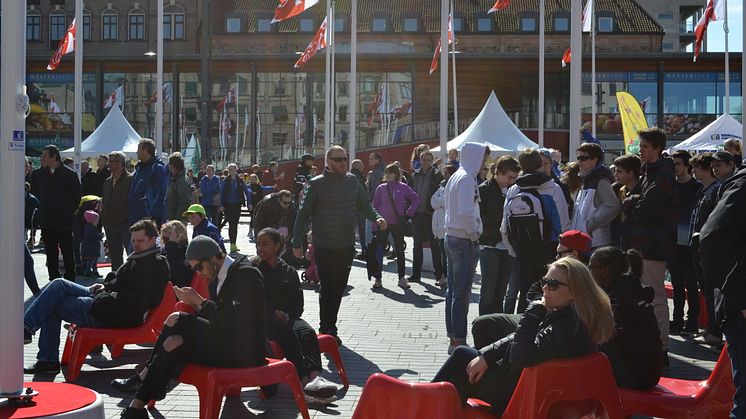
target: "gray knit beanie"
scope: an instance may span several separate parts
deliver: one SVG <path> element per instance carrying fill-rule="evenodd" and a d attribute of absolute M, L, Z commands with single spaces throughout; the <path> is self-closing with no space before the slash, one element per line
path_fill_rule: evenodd
<path fill-rule="evenodd" d="M 186 254 L 186 260 L 203 260 L 208 259 L 213 256 L 217 256 L 222 252 L 217 243 L 210 237 L 203 235 L 199 235 L 190 241 L 187 247 Z"/>

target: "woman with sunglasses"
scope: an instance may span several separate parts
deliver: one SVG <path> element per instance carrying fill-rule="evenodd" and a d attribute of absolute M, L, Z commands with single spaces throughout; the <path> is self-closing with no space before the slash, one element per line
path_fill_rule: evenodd
<path fill-rule="evenodd" d="M 436 375 L 432 382 L 448 381 L 454 384 L 464 404 L 469 397 L 475 397 L 490 403 L 494 411 L 501 414 L 507 406 L 514 391 L 523 368 L 533 366 L 548 360 L 578 357 L 596 352 L 598 345 L 611 339 L 614 329 L 614 320 L 609 299 L 603 291 L 593 280 L 587 267 L 575 259 L 563 258 L 551 263 L 546 276 L 542 280 L 543 298 L 531 304 L 522 316 L 516 332 L 479 350 L 464 346 L 458 346 Z"/>
<path fill-rule="evenodd" d="M 160 245 L 163 255 L 166 256 L 170 269 L 170 280 L 174 286 L 183 287 L 190 286 L 194 273 L 186 260 L 186 252 L 188 241 L 187 230 L 184 224 L 178 220 L 170 220 L 161 227 L 160 236 Z"/>
<path fill-rule="evenodd" d="M 303 293 L 297 271 L 280 258 L 284 245 L 284 239 L 278 230 L 270 227 L 260 230 L 256 238 L 257 256 L 252 259 L 252 264 L 261 271 L 264 280 L 267 315 L 267 330 L 269 338 L 278 342 L 286 358 L 294 364 L 303 385 L 306 401 L 313 404 L 328 404 L 336 400 L 337 386 L 321 377 L 322 367 L 321 355 L 316 333 L 312 327 L 300 317 L 303 313 L 304 303 Z"/>

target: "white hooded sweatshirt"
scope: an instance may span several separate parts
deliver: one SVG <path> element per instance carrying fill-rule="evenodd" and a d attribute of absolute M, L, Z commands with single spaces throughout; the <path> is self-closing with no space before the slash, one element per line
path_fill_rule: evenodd
<path fill-rule="evenodd" d="M 445 216 L 446 235 L 470 240 L 476 242 L 482 233 L 483 228 L 480 216 L 478 187 L 476 176 L 484 164 L 486 148 L 482 145 L 474 143 L 466 143 L 461 151 L 461 160 L 459 169 L 453 174 L 446 185 L 445 192 L 446 197 Z"/>

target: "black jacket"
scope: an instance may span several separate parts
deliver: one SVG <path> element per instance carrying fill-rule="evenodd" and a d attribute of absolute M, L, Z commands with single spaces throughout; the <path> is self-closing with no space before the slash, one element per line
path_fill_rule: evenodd
<path fill-rule="evenodd" d="M 192 269 L 186 261 L 185 253 L 186 253 L 187 244 L 181 245 L 174 241 L 168 241 L 161 253 L 167 259 L 170 270 L 170 280 L 173 285 L 180 287 L 190 286 L 194 273 Z"/>
<path fill-rule="evenodd" d="M 264 228 L 269 227 L 277 228 L 282 227 L 288 228 L 288 233 L 292 233 L 296 214 L 292 204 L 287 208 L 283 208 L 279 201 L 279 197 L 278 193 L 273 193 L 264 197 L 259 203 L 255 204 L 254 227 L 257 233 Z"/>
<path fill-rule="evenodd" d="M 228 270 L 227 275 L 218 295 L 217 290 L 217 276 L 210 281 L 209 286 L 210 298 L 199 311 L 199 316 L 210 321 L 210 332 L 204 339 L 210 347 L 210 358 L 208 364 L 220 367 L 244 367 L 265 365 L 266 342 L 266 319 L 265 292 L 261 273 L 254 267 L 246 256 L 238 256 Z"/>
<path fill-rule="evenodd" d="M 294 197 L 297 199 L 300 193 L 303 189 L 307 181 L 310 180 L 309 171 L 310 173 L 310 168 L 303 164 L 298 165 L 294 179 Z"/>
<path fill-rule="evenodd" d="M 725 181 L 720 189 L 721 193 L 717 204 L 702 228 L 699 238 L 700 242 L 700 255 L 704 276 L 710 280 L 715 288 L 721 289 L 720 295 L 716 300 L 716 306 L 718 319 L 726 321 L 741 316 L 741 310 L 746 309 L 746 222 L 742 219 L 746 213 L 746 168 L 742 168 L 736 174 Z"/>
<path fill-rule="evenodd" d="M 420 183 L 427 181 L 428 178 L 426 174 L 421 171 L 415 172 L 411 177 L 410 187 L 417 192 L 421 199 L 421 205 L 424 202 L 427 214 L 432 214 L 434 211 L 430 202 L 432 195 L 438 190 L 443 179 L 442 173 L 432 166 L 430 169 L 429 183 L 425 187 L 424 191 L 420 192 L 421 187 Z"/>
<path fill-rule="evenodd" d="M 662 359 L 660 355 L 662 349 L 657 321 L 651 304 L 654 296 L 652 288 L 642 286 L 638 278 L 634 276 L 624 276 L 612 284 L 605 290 L 611 301 L 615 322 L 615 335 L 607 342 L 601 345 L 600 350 L 606 354 L 610 360 L 617 384 L 621 387 L 646 391 L 655 387 L 660 378 L 662 370 Z"/>
<path fill-rule="evenodd" d="M 39 215 L 39 224 L 42 229 L 61 230 L 73 231 L 75 211 L 78 207 L 81 194 L 81 185 L 75 172 L 66 166 L 60 165 L 53 173 L 47 168 L 43 168 L 39 174 L 38 191 L 36 195 L 40 202 Z"/>
<path fill-rule="evenodd" d="M 493 247 L 502 241 L 502 236 L 500 232 L 500 227 L 502 222 L 505 199 L 505 195 L 494 177 L 492 179 L 484 182 L 478 187 L 480 198 L 479 206 L 483 227 L 483 232 L 479 239 L 479 244 Z"/>
<path fill-rule="evenodd" d="M 158 247 L 146 251 L 129 255 L 126 262 L 114 273 L 110 273 L 104 282 L 105 290 L 94 296 L 91 311 L 92 316 L 105 327 L 134 327 L 143 323 L 145 313 L 156 307 L 161 303 L 165 286 L 169 279 L 169 267 L 165 257 L 160 255 Z"/>
<path fill-rule="evenodd" d="M 99 182 L 97 173 L 89 168 L 87 172 L 81 176 L 81 195 L 96 195 L 100 197 L 101 189 L 102 184 Z"/>
<path fill-rule="evenodd" d="M 304 302 L 303 293 L 297 271 L 282 260 L 278 259 L 278 264 L 274 269 L 267 263 L 263 261 L 258 257 L 251 258 L 251 261 L 253 266 L 259 269 L 263 276 L 265 288 L 267 316 L 273 317 L 276 310 L 282 311 L 288 314 L 291 321 L 296 320 L 300 318 L 304 309 Z"/>

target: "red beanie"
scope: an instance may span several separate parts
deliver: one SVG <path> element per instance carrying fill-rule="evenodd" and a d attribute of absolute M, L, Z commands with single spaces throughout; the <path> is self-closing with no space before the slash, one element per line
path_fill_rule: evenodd
<path fill-rule="evenodd" d="M 590 236 L 579 230 L 568 230 L 561 234 L 559 238 L 560 244 L 572 250 L 578 251 L 579 253 L 586 254 L 590 254 L 592 250 L 591 247 L 592 240 Z"/>

